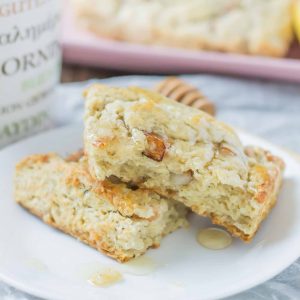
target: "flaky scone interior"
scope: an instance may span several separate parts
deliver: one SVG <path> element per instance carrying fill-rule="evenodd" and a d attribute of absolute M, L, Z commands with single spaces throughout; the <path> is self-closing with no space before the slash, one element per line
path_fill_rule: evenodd
<path fill-rule="evenodd" d="M 158 247 L 163 237 L 180 227 L 187 225 L 185 217 L 187 210 L 183 204 L 165 198 L 154 192 L 141 189 L 135 190 L 135 187 L 119 183 L 112 183 L 108 181 L 97 182 L 90 175 L 84 158 L 79 161 L 67 161 L 55 154 L 47 154 L 45 155 L 33 155 L 26 158 L 17 165 L 15 177 L 15 198 L 18 203 L 32 213 L 40 218 L 46 223 L 63 231 L 75 237 L 109 256 L 114 258 L 121 262 L 125 262 L 144 253 L 150 247 Z"/>
<path fill-rule="evenodd" d="M 125 182 L 133 183 L 140 187 L 150 189 L 162 195 L 182 202 L 200 215 L 209 216 L 214 222 L 224 226 L 232 233 L 246 241 L 251 240 L 256 232 L 259 225 L 274 203 L 280 187 L 284 165 L 281 159 L 262 149 L 250 148 L 245 150 L 235 132 L 225 124 L 198 110 L 166 98 L 158 94 L 139 88 L 112 88 L 96 84 L 86 91 L 84 144 L 91 175 L 99 180 L 114 176 Z"/>

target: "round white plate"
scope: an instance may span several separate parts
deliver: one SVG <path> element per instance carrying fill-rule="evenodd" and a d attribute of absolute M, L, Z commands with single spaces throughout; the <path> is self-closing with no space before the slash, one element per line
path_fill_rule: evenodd
<path fill-rule="evenodd" d="M 99 299 L 103 300 L 110 299 L 116 300 L 121 299 L 187 299 L 192 300 L 220 298 L 237 293 L 261 283 L 277 274 L 297 259 L 300 253 L 300 164 L 287 153 L 259 139 L 240 132 L 240 136 L 245 144 L 254 144 L 267 148 L 284 159 L 287 165 L 283 187 L 278 203 L 259 231 L 252 243 L 246 244 L 236 239 L 230 247 L 224 250 L 214 251 L 203 248 L 196 242 L 196 232 L 210 224 L 206 219 L 195 215 L 191 216 L 191 228 L 182 229 L 166 237 L 158 249 L 148 251 L 147 255 L 158 267 L 144 276 L 139 276 L 125 272 L 123 281 L 108 288 L 92 287 L 85 278 L 86 270 L 106 265 L 119 269 L 119 264 L 76 240 L 46 225 L 14 203 L 12 182 L 14 165 L 25 156 L 33 153 L 56 152 L 66 155 L 78 149 L 82 143 L 82 129 L 78 124 L 39 135 L 4 149 L 0 154 L 0 279 L 22 290 L 41 297 L 53 299 Z"/>

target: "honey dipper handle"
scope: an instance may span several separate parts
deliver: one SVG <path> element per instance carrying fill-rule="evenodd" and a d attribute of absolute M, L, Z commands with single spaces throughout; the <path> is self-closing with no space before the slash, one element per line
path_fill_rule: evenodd
<path fill-rule="evenodd" d="M 200 90 L 195 87 L 176 77 L 167 77 L 166 79 L 158 83 L 154 88 L 155 91 L 169 98 L 182 103 L 199 109 L 211 115 L 215 115 L 215 105 L 202 94 Z"/>

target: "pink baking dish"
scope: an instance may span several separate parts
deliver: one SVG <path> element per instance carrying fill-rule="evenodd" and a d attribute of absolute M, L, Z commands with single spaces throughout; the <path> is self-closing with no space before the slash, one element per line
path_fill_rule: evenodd
<path fill-rule="evenodd" d="M 74 24 L 73 17 L 67 9 L 63 21 L 63 26 L 62 43 L 65 62 L 110 69 L 123 70 L 132 72 L 153 73 L 196 73 L 205 72 L 248 76 L 300 82 L 300 46 L 296 45 L 294 46 L 288 58 L 274 58 L 258 57 L 224 53 L 201 51 L 194 51 L 154 46 L 148 46 L 115 41 L 101 38 L 80 29 Z"/>

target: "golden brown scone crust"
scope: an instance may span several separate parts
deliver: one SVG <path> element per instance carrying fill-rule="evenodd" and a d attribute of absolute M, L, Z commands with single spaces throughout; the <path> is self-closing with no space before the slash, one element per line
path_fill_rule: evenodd
<path fill-rule="evenodd" d="M 25 209 L 42 220 L 47 224 L 69 235 L 70 235 L 84 243 L 94 248 L 98 251 L 103 253 L 106 255 L 123 263 L 128 261 L 132 258 L 127 256 L 124 252 L 115 250 L 113 247 L 109 246 L 103 242 L 100 242 L 102 237 L 97 236 L 91 237 L 91 235 L 84 231 L 76 230 L 72 230 L 68 227 L 63 226 L 52 219 L 47 217 L 43 214 L 39 210 L 34 208 L 30 208 L 23 203 L 19 202 L 20 205 Z"/>

